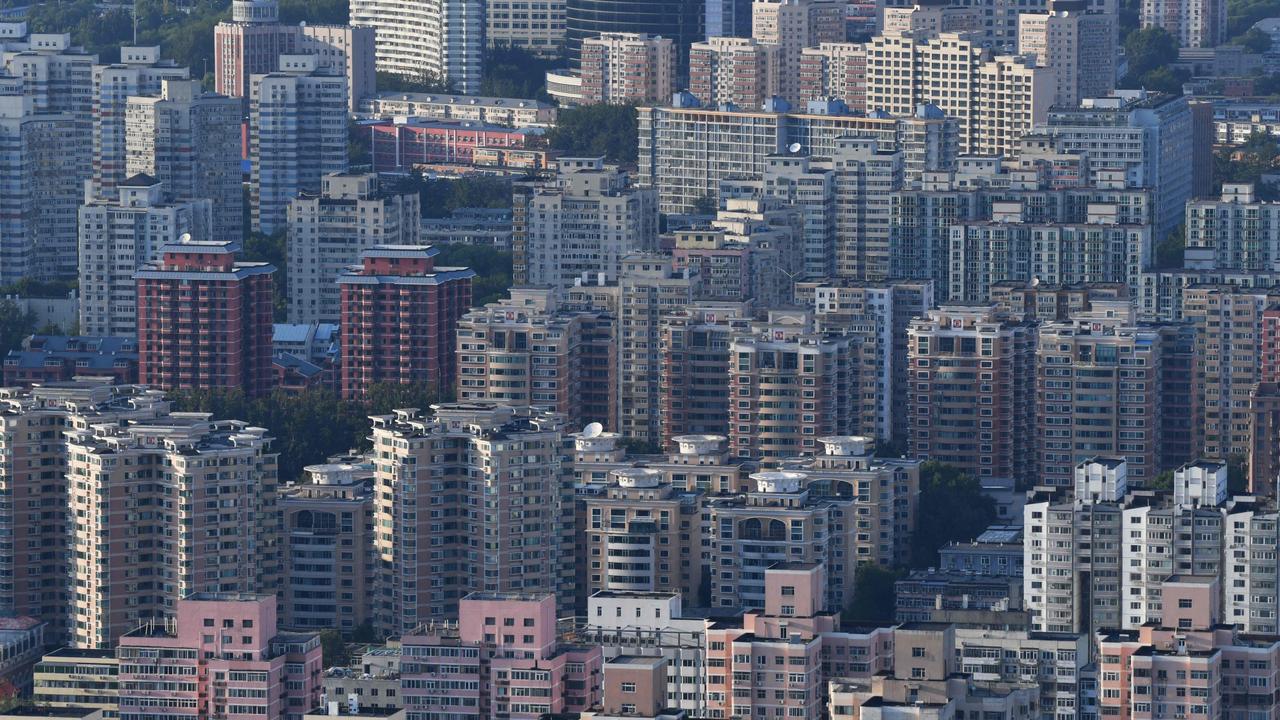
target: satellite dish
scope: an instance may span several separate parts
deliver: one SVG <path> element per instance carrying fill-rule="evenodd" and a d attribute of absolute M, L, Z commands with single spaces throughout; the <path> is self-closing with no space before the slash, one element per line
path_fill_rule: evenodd
<path fill-rule="evenodd" d="M 1039 276 L 1033 276 L 1031 283 L 1031 287 L 1038 287 L 1041 282 Z"/>
<path fill-rule="evenodd" d="M 789 152 L 793 153 L 798 153 L 801 151 L 802 147 L 800 143 L 796 142 L 797 143 L 791 143 L 788 147 Z"/>
<path fill-rule="evenodd" d="M 192 235 L 189 233 L 182 233 L 177 241 L 181 244 L 187 244 L 192 242 Z"/>
<path fill-rule="evenodd" d="M 597 422 L 592 422 L 585 426 L 582 432 L 583 438 L 594 438 L 600 436 L 604 429 L 601 423 Z"/>

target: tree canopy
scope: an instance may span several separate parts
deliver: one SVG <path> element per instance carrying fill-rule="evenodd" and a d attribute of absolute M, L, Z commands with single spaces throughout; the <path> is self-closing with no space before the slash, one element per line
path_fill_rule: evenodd
<path fill-rule="evenodd" d="M 860 563 L 856 569 L 853 599 L 843 611 L 841 619 L 843 623 L 855 625 L 885 625 L 894 623 L 896 606 L 895 582 L 903 576 L 902 572 L 871 563 Z"/>
<path fill-rule="evenodd" d="M 386 413 L 396 408 L 415 407 L 425 409 L 432 403 L 448 400 L 449 394 L 441 394 L 434 386 L 420 383 L 408 385 L 381 384 L 373 386 L 364 402 L 345 400 L 328 388 L 315 388 L 294 396 L 279 389 L 264 397 L 250 399 L 240 390 L 187 390 L 170 392 L 174 410 L 208 412 L 218 419 L 238 419 L 269 430 L 275 439 L 274 448 L 279 454 L 279 474 L 281 481 L 297 480 L 306 465 L 324 462 L 328 458 L 352 449 L 368 449 L 369 415 Z"/>
<path fill-rule="evenodd" d="M 572 108 L 562 109 L 559 114 L 556 125 L 548 134 L 548 142 L 553 149 L 566 156 L 603 156 L 610 162 L 625 164 L 635 164 L 638 153 L 638 126 L 635 105 L 618 105 L 598 104 Z"/>
<path fill-rule="evenodd" d="M 1263 132 L 1255 132 L 1240 145 L 1219 148 L 1215 150 L 1214 161 L 1214 180 L 1219 183 L 1253 183 L 1258 197 L 1264 200 L 1277 200 L 1277 192 L 1275 186 L 1262 183 L 1262 175 L 1274 172 L 1280 172 L 1280 148 L 1275 137 Z"/>
<path fill-rule="evenodd" d="M 1143 88 L 1178 94 L 1182 92 L 1182 84 L 1189 79 L 1189 72 L 1169 66 L 1178 59 L 1178 42 L 1163 28 L 1149 27 L 1129 33 L 1124 40 L 1125 53 L 1129 64 L 1128 74 L 1121 80 L 1121 86 L 1129 88 Z"/>
<path fill-rule="evenodd" d="M 441 252 L 436 259 L 438 265 L 447 266 L 468 266 L 478 274 L 472 281 L 472 304 L 478 307 L 506 296 L 513 283 L 513 254 L 509 251 L 500 250 L 489 246 L 460 244 L 444 244 L 437 246 Z"/>
<path fill-rule="evenodd" d="M 24 339 L 36 331 L 37 322 L 34 314 L 29 311 L 23 312 L 18 305 L 10 300 L 0 298 L 0 361 L 12 350 L 19 349 Z"/>
<path fill-rule="evenodd" d="M 921 486 L 915 531 L 911 544 L 911 565 L 915 568 L 937 567 L 938 561 L 938 550 L 951 542 L 969 540 L 977 536 L 997 518 L 993 499 L 982 493 L 980 482 L 953 466 L 933 461 L 926 461 L 921 468 Z"/>
<path fill-rule="evenodd" d="M 499 46 L 488 50 L 484 55 L 480 94 L 493 97 L 532 99 L 547 102 L 550 98 L 546 91 L 546 72 L 562 63 L 558 60 L 549 60 L 541 58 L 522 48 L 509 46 Z"/>

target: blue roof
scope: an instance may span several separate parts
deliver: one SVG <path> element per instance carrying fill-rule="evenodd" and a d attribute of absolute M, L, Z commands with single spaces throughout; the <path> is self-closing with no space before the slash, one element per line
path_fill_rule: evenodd
<path fill-rule="evenodd" d="M 298 372 L 305 377 L 312 377 L 321 373 L 323 369 L 316 365 L 308 361 L 288 353 L 276 353 L 273 357 L 273 365 Z"/>
<path fill-rule="evenodd" d="M 132 338 L 113 336 L 67 336 L 33 335 L 24 344 L 24 349 L 10 351 L 3 364 L 10 367 L 29 368 L 45 367 L 47 360 L 75 361 L 78 367 L 98 369 L 109 369 L 115 367 L 117 361 L 136 362 L 138 358 L 137 341 Z"/>

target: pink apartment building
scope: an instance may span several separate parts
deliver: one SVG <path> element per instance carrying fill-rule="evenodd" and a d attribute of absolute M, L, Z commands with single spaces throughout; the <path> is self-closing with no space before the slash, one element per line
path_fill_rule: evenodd
<path fill-rule="evenodd" d="M 1163 616 L 1161 624 L 1149 623 L 1136 630 L 1099 632 L 1099 706 L 1102 717 L 1124 720 L 1143 720 L 1159 718 L 1280 718 L 1280 637 L 1272 635 L 1251 635 L 1239 632 L 1235 626 L 1220 624 L 1221 610 L 1217 577 L 1170 576 L 1163 584 Z"/>
<path fill-rule="evenodd" d="M 510 720 L 535 720 L 545 714 L 580 712 L 596 706 L 601 701 L 602 653 L 600 645 L 576 645 L 563 642 L 557 631 L 556 600 L 553 594 L 471 593 L 460 602 L 459 622 L 428 623 L 402 638 L 401 693 L 410 720 L 456 720 L 501 717 Z"/>
<path fill-rule="evenodd" d="M 277 633 L 276 596 L 259 594 L 199 593 L 177 602 L 176 617 L 164 623 L 149 623 L 121 637 L 117 651 L 119 662 L 119 708 L 121 720 L 249 720 L 301 720 L 303 715 L 319 705 L 322 686 L 322 654 L 318 635 Z"/>

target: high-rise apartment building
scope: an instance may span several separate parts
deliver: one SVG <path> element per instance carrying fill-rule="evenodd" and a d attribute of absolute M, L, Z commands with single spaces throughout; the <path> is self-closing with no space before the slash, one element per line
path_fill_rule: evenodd
<path fill-rule="evenodd" d="M 46 278 L 73 276 L 77 271 L 76 232 L 76 213 L 87 175 L 88 155 L 83 131 L 76 115 L 64 112 L 37 111 L 36 100 L 11 88 L 0 88 L 0 282 L 13 283 L 25 277 Z"/>
<path fill-rule="evenodd" d="M 69 601 L 66 605 L 69 641 L 79 647 L 112 647 L 120 637 L 147 621 L 164 622 L 190 593 L 270 593 L 272 612 L 281 568 L 278 539 L 276 458 L 265 430 L 237 421 L 209 420 L 206 416 L 162 415 L 127 425 L 93 427 L 71 431 L 66 438 L 67 468 L 67 532 Z M 175 514 L 149 512 L 141 508 L 160 506 L 181 497 Z"/>
<path fill-rule="evenodd" d="M 122 638 L 117 653 L 120 663 L 120 712 L 122 719 L 154 713 L 159 698 L 175 709 L 189 709 L 191 716 L 252 715 L 278 720 L 300 720 L 309 709 L 318 707 L 321 700 L 323 660 L 318 634 L 283 633 L 278 630 L 275 595 L 203 592 L 190 595 L 176 603 L 171 621 L 144 625 Z"/>
<path fill-rule="evenodd" d="M 852 393 L 859 368 L 853 366 L 853 338 L 843 335 L 814 333 L 805 322 L 795 322 L 790 318 L 778 318 L 753 329 L 752 334 L 734 337 L 729 346 L 729 439 L 737 457 L 767 460 L 776 460 L 819 452 L 818 437 L 850 434 L 854 406 L 860 400 Z"/>
<path fill-rule="evenodd" d="M 460 267 L 435 267 L 436 249 L 428 246 L 376 245 L 360 254 L 360 266 L 353 266 L 337 277 L 341 298 L 341 390 L 344 397 L 358 399 L 379 383 L 403 384 L 428 383 L 439 389 L 449 387 L 457 373 L 456 345 L 458 320 L 471 306 L 471 282 L 475 271 Z"/>
<path fill-rule="evenodd" d="M 907 399 L 911 385 L 907 373 L 908 342 L 907 330 L 911 321 L 933 307 L 933 287 L 929 281 L 892 281 L 881 283 L 862 283 L 850 280 L 837 282 L 821 281 L 796 283 L 796 303 L 813 309 L 816 329 L 822 332 L 843 333 L 858 337 L 860 341 L 855 348 L 859 370 L 856 391 L 862 402 L 855 410 L 853 433 L 883 440 L 905 442 L 908 422 Z"/>
<path fill-rule="evenodd" d="M 493 0 L 485 6 L 486 27 L 485 38 L 488 48 L 514 47 L 523 49 L 543 58 L 561 58 L 564 50 L 566 35 L 565 0 L 553 0 L 543 3 L 528 3 L 517 0 Z"/>
<path fill-rule="evenodd" d="M 841 4 L 827 0 L 755 0 L 752 4 L 752 38 L 760 43 L 776 46 L 778 50 L 779 88 L 781 96 L 789 102 L 799 103 L 801 92 L 799 71 L 801 50 L 823 44 L 845 41 L 844 20 L 844 8 Z"/>
<path fill-rule="evenodd" d="M 669 101 L 675 88 L 676 49 L 671 38 L 634 33 L 607 33 L 582 41 L 580 70 L 582 98 L 584 104 L 665 103 Z"/>
<path fill-rule="evenodd" d="M 516 279 L 530 284 L 569 287 L 584 276 L 602 274 L 607 281 L 617 281 L 622 258 L 630 253 L 655 249 L 658 217 L 656 194 L 652 189 L 632 185 L 629 175 L 613 166 L 606 166 L 602 158 L 562 158 L 555 184 L 540 185 L 529 198 L 523 226 L 515 229 L 524 237 L 524 257 L 515 262 L 525 268 L 526 277 Z"/>
<path fill-rule="evenodd" d="M 418 245 L 421 224 L 418 193 L 398 193 L 394 188 L 381 185 L 376 174 L 343 172 L 324 175 L 318 193 L 303 193 L 289 202 L 287 252 L 289 275 L 288 317 L 292 323 L 337 322 L 341 314 L 340 296 L 337 278 L 348 266 L 359 264 L 361 251 L 376 245 Z"/>
<path fill-rule="evenodd" d="M 839 141 L 831 162 L 834 172 L 837 241 L 836 248 L 836 275 L 871 281 L 880 281 L 890 276 L 889 214 L 891 193 L 902 188 L 904 180 L 905 156 L 901 149 L 895 150 L 893 145 L 882 145 L 875 139 L 846 138 Z"/>
<path fill-rule="evenodd" d="M 251 77 L 249 126 L 252 167 L 250 189 L 254 231 L 268 234 L 281 230 L 285 223 L 288 204 L 302 191 L 318 192 L 325 174 L 346 171 L 348 90 L 345 77 L 323 73 L 315 56 L 282 55 L 280 71 Z"/>
<path fill-rule="evenodd" d="M 1224 183 L 1220 199 L 1192 199 L 1187 202 L 1185 231 L 1186 251 L 1184 263 L 1186 267 L 1210 270 L 1260 272 L 1280 272 L 1280 203 L 1256 200 L 1253 184 Z"/>
<path fill-rule="evenodd" d="M 609 426 L 615 417 L 617 400 L 615 318 L 601 311 L 566 308 L 559 292 L 548 288 L 513 288 L 509 298 L 469 311 L 457 323 L 457 394 L 459 401 L 494 401 L 516 406 L 532 406 L 551 409 L 564 415 L 571 424 L 580 425 L 596 421 Z"/>
<path fill-rule="evenodd" d="M 623 258 L 619 284 L 619 310 L 616 330 L 617 340 L 618 419 L 615 426 L 622 435 L 645 442 L 657 442 L 661 435 L 660 413 L 661 403 L 660 368 L 662 363 L 661 344 L 661 321 L 664 316 L 684 309 L 692 300 L 697 277 L 693 272 L 672 270 L 670 257 L 661 255 L 637 254 Z"/>
<path fill-rule="evenodd" d="M 1018 15 L 1018 54 L 1034 57 L 1038 65 L 1055 68 L 1056 90 L 1052 105 L 1060 107 L 1075 107 L 1084 99 L 1108 96 L 1115 87 L 1116 73 L 1115 62 L 1116 16 L 1103 13 L 1088 13 L 1088 0 L 1050 0 L 1048 12 L 1040 13 L 1031 12 Z"/>
<path fill-rule="evenodd" d="M 83 47 L 71 45 L 71 33 L 30 33 L 27 22 L 2 22 L 0 26 L 0 64 L 10 77 L 23 78 L 20 94 L 32 99 L 35 113 L 67 113 L 73 116 L 84 134 L 92 133 L 94 101 L 94 67 L 98 62 L 98 55 L 86 52 Z M 86 153 L 85 159 L 87 163 L 91 157 Z"/>
<path fill-rule="evenodd" d="M 661 318 L 660 333 L 661 365 L 659 372 L 661 447 L 670 449 L 676 437 L 704 435 L 727 436 L 730 422 L 728 383 L 729 344 L 737 333 L 750 333 L 751 304 L 698 301 L 684 309 Z"/>
<path fill-rule="evenodd" d="M 638 593 L 670 592 L 679 594 L 692 603 L 700 601 L 704 560 L 701 556 L 701 494 L 671 483 L 659 469 L 619 467 L 610 471 L 601 492 L 585 497 L 584 545 L 580 562 L 586 565 L 585 586 L 577 589 L 578 593 L 592 594 L 598 591 Z"/>
<path fill-rule="evenodd" d="M 1251 494 L 1261 497 L 1275 497 L 1280 483 L 1280 388 L 1274 381 L 1264 381 L 1255 386 L 1250 394 L 1249 419 L 1248 489 Z"/>
<path fill-rule="evenodd" d="M 801 246 L 802 276 L 809 278 L 825 278 L 833 276 L 836 270 L 837 234 L 838 220 L 837 216 L 835 172 L 828 164 L 807 155 L 778 154 L 768 158 L 760 182 L 754 183 L 760 189 L 752 191 L 763 199 L 773 199 L 798 210 L 802 217 Z M 721 194 L 725 195 L 732 186 L 731 181 L 722 185 Z"/>
<path fill-rule="evenodd" d="M 1036 65 L 1031 59 L 1022 56 L 992 55 L 973 33 L 885 33 L 872 39 L 867 45 L 866 84 L 866 105 L 896 116 L 910 116 L 920 104 L 930 103 L 959 120 L 959 141 L 961 153 L 989 155 L 1010 154 L 1019 139 L 1036 125 L 1045 122 L 1055 94 L 1055 69 Z"/>
<path fill-rule="evenodd" d="M 277 0 L 233 0 L 231 20 L 218 23 L 214 28 L 214 66 L 215 92 L 238 99 L 247 106 L 250 96 L 251 76 L 278 71 L 280 55 L 314 55 L 332 74 L 345 75 L 349 89 L 349 109 L 354 112 L 362 99 L 376 93 L 374 28 L 309 24 L 288 25 L 279 23 L 279 10 Z"/>
<path fill-rule="evenodd" d="M 189 69 L 174 65 L 173 61 L 161 59 L 159 46 L 141 47 L 124 46 L 120 50 L 120 63 L 94 66 L 93 180 L 96 192 L 109 199 L 114 197 L 115 185 L 128 177 L 127 162 L 127 113 L 128 101 L 131 96 L 160 95 L 163 79 L 186 80 L 189 76 Z"/>
<path fill-rule="evenodd" d="M 1196 401 L 1202 420 L 1196 438 L 1201 441 L 1200 450 L 1204 457 L 1219 458 L 1248 455 L 1250 448 L 1250 394 L 1260 379 L 1264 311 L 1275 301 L 1265 290 L 1208 285 L 1189 287 L 1183 290 L 1183 314 L 1196 327 Z"/>
<path fill-rule="evenodd" d="M 342 458 L 340 462 L 306 466 L 304 482 L 291 483 L 280 488 L 281 552 L 282 625 L 296 629 L 336 629 L 348 635 L 372 620 L 374 564 L 373 541 L 373 465 L 362 458 Z"/>
<path fill-rule="evenodd" d="M 241 103 L 231 98 L 202 92 L 199 81 L 163 79 L 158 96 L 135 96 L 128 99 L 125 111 L 126 178 L 144 173 L 159 180 L 170 195 L 180 201 L 208 200 L 212 203 L 213 221 L 206 239 L 236 241 L 243 239 L 243 184 L 240 158 L 242 117 Z"/>
<path fill-rule="evenodd" d="M 536 720 L 549 714 L 576 713 L 600 706 L 603 659 L 600 646 L 577 644 L 558 633 L 556 596 L 541 591 L 511 592 L 475 592 L 463 598 L 457 624 L 436 622 L 406 629 L 402 642 L 402 672 L 405 704 L 428 718 L 446 714 L 462 718 L 506 717 L 515 720 Z"/>
<path fill-rule="evenodd" d="M 213 216 L 210 200 L 172 201 L 165 185 L 155 177 L 139 174 L 116 184 L 117 197 L 110 201 L 97 199 L 87 192 L 86 202 L 80 209 L 79 255 L 80 321 L 81 333 L 98 336 L 135 336 L 137 329 L 137 290 L 134 273 L 145 264 L 158 260 L 162 248 L 181 242 L 184 237 L 204 240 L 209 237 Z"/>
<path fill-rule="evenodd" d="M 484 402 L 437 406 L 431 418 L 407 410 L 373 418 L 373 448 L 381 457 L 375 465 L 374 521 L 376 562 L 374 624 L 381 633 L 409 633 L 421 623 L 436 617 L 474 621 L 476 617 L 460 610 L 460 602 L 471 592 L 555 593 L 570 611 L 572 606 L 572 563 L 566 576 L 561 570 L 573 547 L 572 526 L 562 524 L 562 509 L 573 497 L 565 497 L 561 482 L 561 416 Z"/>
<path fill-rule="evenodd" d="M 798 64 L 799 101 L 805 103 L 833 98 L 842 101 L 852 112 L 866 112 L 866 49 L 863 43 L 825 42 L 815 47 L 802 48 Z"/>
<path fill-rule="evenodd" d="M 1141 5 L 1141 27 L 1159 27 L 1167 31 L 1182 48 L 1210 48 L 1223 44 L 1227 38 L 1227 4 L 1222 0 L 1144 0 Z"/>
<path fill-rule="evenodd" d="M 931 120 L 923 122 L 910 118 L 893 118 L 880 113 L 870 116 L 852 115 L 838 103 L 810 103 L 805 112 L 779 112 L 777 106 L 754 112 L 708 109 L 683 101 L 672 107 L 639 107 L 639 159 L 638 184 L 656 189 L 661 213 L 696 214 L 709 198 L 718 197 L 724 181 L 757 178 L 764 174 L 771 157 L 787 151 L 794 144 L 799 144 L 801 153 L 814 158 L 835 156 L 840 142 L 848 138 L 874 138 L 882 151 L 900 149 L 906 154 L 906 170 L 944 170 L 953 167 L 956 149 L 954 121 Z M 721 137 L 735 137 L 731 148 L 717 139 Z"/>
<path fill-rule="evenodd" d="M 1166 339 L 1170 328 L 1137 325 L 1130 303 L 1095 303 L 1093 312 L 1076 313 L 1069 321 L 1045 323 L 1040 327 L 1036 374 L 1036 416 L 1037 484 L 1070 486 L 1077 464 L 1093 456 L 1122 457 L 1126 462 L 1128 476 L 1137 486 L 1152 482 L 1161 470 L 1163 397 L 1161 382 Z"/>
<path fill-rule="evenodd" d="M 779 93 L 780 85 L 780 72 L 779 50 L 776 45 L 761 43 L 752 38 L 728 37 L 710 37 L 704 41 L 692 44 L 689 53 L 689 90 L 700 102 L 709 107 L 731 104 L 745 110 L 753 111 L 761 108 L 765 101 Z"/>
<path fill-rule="evenodd" d="M 376 34 L 376 70 L 412 78 L 427 77 L 448 84 L 456 91 L 465 94 L 478 94 L 480 89 L 485 26 L 485 4 L 479 0 L 434 0 L 428 3 L 407 5 L 391 0 L 357 0 L 350 8 L 351 26 L 373 29 Z"/>
<path fill-rule="evenodd" d="M 1052 287 L 1092 283 L 1123 283 L 1136 297 L 1140 273 L 1150 265 L 1153 253 L 1150 225 L 1119 224 L 1115 206 L 1090 204 L 1085 224 L 1045 224 L 1025 223 L 1026 208 L 1020 203 L 994 203 L 991 208 L 992 220 L 984 222 L 957 222 L 950 227 L 948 262 L 951 268 L 946 296 L 949 302 L 981 304 L 990 301 L 992 283 L 996 280 L 1027 282 L 1035 280 Z"/>
<path fill-rule="evenodd" d="M 135 273 L 139 354 L 139 377 L 141 383 L 163 389 L 237 388 L 252 396 L 269 393 L 273 380 L 271 358 L 272 276 L 276 268 L 265 262 L 236 262 L 237 245 L 225 242 L 190 242 L 161 247 L 159 260 L 144 265 Z"/>
<path fill-rule="evenodd" d="M 66 642 L 76 627 L 68 622 L 67 609 L 74 595 L 67 583 L 71 529 L 67 522 L 69 446 L 61 428 L 103 423 L 108 425 L 159 418 L 168 412 L 162 393 L 128 385 L 113 386 L 103 381 L 85 381 L 55 386 L 36 386 L 29 390 L 9 389 L 0 392 L 0 472 L 7 504 L 3 519 L 23 541 L 0 557 L 5 580 L 0 581 L 0 608 L 5 614 L 35 616 L 49 623 L 48 635 L 51 642 Z M 44 507 L 38 511 L 19 511 L 20 507 Z"/>
<path fill-rule="evenodd" d="M 1036 329 L 1033 324 L 1002 317 L 990 307 L 943 306 L 911 321 L 908 331 L 908 380 L 914 384 L 906 402 L 910 421 L 908 440 L 909 456 L 931 459 L 957 466 L 976 478 L 1010 478 L 1023 482 L 1032 481 L 1034 466 L 1033 442 Z"/>
<path fill-rule="evenodd" d="M 1122 170 L 1129 186 L 1151 189 L 1155 238 L 1162 240 L 1184 220 L 1185 204 L 1191 198 L 1192 180 L 1197 168 L 1193 165 L 1192 115 L 1186 98 L 1136 90 L 1120 90 L 1107 97 L 1082 99 L 1080 107 L 1056 107 L 1043 119 L 1037 121 L 1036 133 L 1048 136 L 1062 152 L 1086 155 L 1092 173 Z"/>

